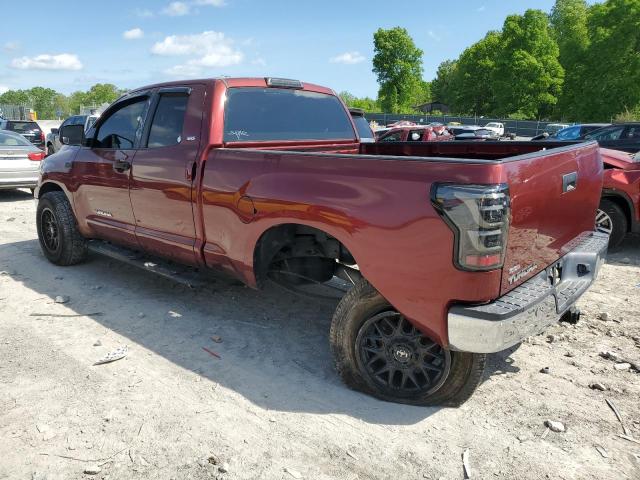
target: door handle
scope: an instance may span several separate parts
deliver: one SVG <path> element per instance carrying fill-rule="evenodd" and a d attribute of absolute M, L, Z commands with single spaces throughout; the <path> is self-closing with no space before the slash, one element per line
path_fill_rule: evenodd
<path fill-rule="evenodd" d="M 127 171 L 131 168 L 131 164 L 129 161 L 122 159 L 116 159 L 113 164 L 113 168 L 120 173 Z"/>

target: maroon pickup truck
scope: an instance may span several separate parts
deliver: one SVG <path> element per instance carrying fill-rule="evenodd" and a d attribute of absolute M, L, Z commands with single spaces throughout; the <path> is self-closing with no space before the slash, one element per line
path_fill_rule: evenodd
<path fill-rule="evenodd" d="M 348 110 L 332 90 L 312 84 L 278 78 L 225 78 L 157 84 L 131 91 L 111 105 L 87 133 L 73 125 L 59 132 L 66 147 L 43 161 L 38 188 L 37 229 L 43 253 L 54 265 L 70 265 L 83 261 L 89 250 L 141 252 L 194 268 L 224 271 L 256 289 L 270 279 L 296 288 L 339 281 L 350 285 L 333 315 L 330 338 L 336 369 L 347 385 L 386 400 L 415 404 L 461 404 L 481 382 L 486 354 L 511 347 L 562 318 L 575 318 L 574 303 L 594 280 L 606 252 L 608 236 L 593 231 L 602 186 L 603 168 L 597 143 L 592 142 L 553 148 L 537 142 L 427 142 L 361 143 Z"/>

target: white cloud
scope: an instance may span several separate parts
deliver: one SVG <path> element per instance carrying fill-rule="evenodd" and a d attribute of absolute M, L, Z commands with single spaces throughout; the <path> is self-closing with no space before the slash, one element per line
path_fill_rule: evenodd
<path fill-rule="evenodd" d="M 476 9 L 477 12 L 481 12 L 485 11 L 486 7 L 487 6 L 483 5 Z"/>
<path fill-rule="evenodd" d="M 27 70 L 80 70 L 84 67 L 77 55 L 66 53 L 54 55 L 48 54 L 43 54 L 32 57 L 25 56 L 18 58 L 14 58 L 11 63 L 12 68 Z"/>
<path fill-rule="evenodd" d="M 184 56 L 193 57 L 184 64 L 176 65 L 166 72 L 173 75 L 184 75 L 191 76 L 198 75 L 203 67 L 223 67 L 240 64 L 244 58 L 244 54 L 235 48 L 233 40 L 229 39 L 222 32 L 206 31 L 200 34 L 186 35 L 170 35 L 160 42 L 156 42 L 151 48 L 153 54 L 165 56 Z"/>
<path fill-rule="evenodd" d="M 139 28 L 133 28 L 133 29 L 125 31 L 124 31 L 122 35 L 124 39 L 131 40 L 139 39 L 143 38 L 144 34 L 143 30 Z"/>
<path fill-rule="evenodd" d="M 439 42 L 441 41 L 441 37 L 431 30 L 430 30 L 426 33 L 428 33 L 428 36 L 437 42 Z"/>
<path fill-rule="evenodd" d="M 352 51 L 350 52 L 346 52 L 331 58 L 328 60 L 332 63 L 351 64 L 355 64 L 363 62 L 366 58 L 357 51 Z"/>
<path fill-rule="evenodd" d="M 9 89 L 9 87 L 5 85 L 0 85 L 0 95 L 8 91 Z"/>
<path fill-rule="evenodd" d="M 154 14 L 151 10 L 147 9 L 143 9 L 137 8 L 134 12 L 136 16 L 140 17 L 141 18 L 150 18 L 154 16 Z"/>
<path fill-rule="evenodd" d="M 196 77 L 200 76 L 202 73 L 202 67 L 196 65 L 188 64 L 183 64 L 179 65 L 176 65 L 165 70 L 165 73 L 169 75 L 183 78 Z"/>
<path fill-rule="evenodd" d="M 223 0 L 195 0 L 194 4 L 199 5 L 204 5 L 208 6 L 221 7 L 226 5 L 225 1 Z"/>
<path fill-rule="evenodd" d="M 19 42 L 9 41 L 3 45 L 3 49 L 8 52 L 19 50 L 21 46 Z"/>
<path fill-rule="evenodd" d="M 161 13 L 171 16 L 182 16 L 190 14 L 190 7 L 187 3 L 179 1 L 175 1 L 170 3 L 163 9 Z"/>
<path fill-rule="evenodd" d="M 251 62 L 254 65 L 263 67 L 267 64 L 266 60 L 260 57 L 259 57 L 255 59 Z"/>

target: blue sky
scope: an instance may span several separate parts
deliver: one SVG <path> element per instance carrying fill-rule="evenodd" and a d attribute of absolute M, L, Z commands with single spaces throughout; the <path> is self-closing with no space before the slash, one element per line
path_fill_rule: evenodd
<path fill-rule="evenodd" d="M 378 27 L 404 26 L 424 53 L 424 78 L 432 79 L 440 62 L 449 58 L 455 58 L 468 46 L 484 36 L 488 30 L 499 29 L 508 14 L 524 12 L 528 8 L 552 9 L 553 0 L 520 0 L 516 1 L 480 0 L 455 2 L 418 0 L 409 2 L 345 0 L 316 2 L 273 0 L 266 1 L 250 0 L 101 0 L 57 2 L 30 0 L 29 10 L 43 15 L 23 15 L 20 2 L 12 2 L 4 8 L 5 14 L 0 37 L 0 91 L 42 85 L 66 93 L 87 88 L 96 82 L 110 82 L 127 89 L 158 81 L 190 77 L 235 76 L 279 76 L 299 79 L 328 86 L 338 91 L 347 90 L 358 96 L 375 96 L 377 92 L 376 76 L 371 72 L 372 34 Z M 10 22 L 13 13 L 20 21 Z M 105 5 L 104 9 L 96 8 L 101 3 Z"/>

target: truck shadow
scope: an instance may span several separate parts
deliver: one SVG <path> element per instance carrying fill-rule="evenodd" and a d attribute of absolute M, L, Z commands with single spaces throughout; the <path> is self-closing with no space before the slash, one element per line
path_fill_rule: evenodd
<path fill-rule="evenodd" d="M 72 299 L 66 306 L 79 315 L 85 315 L 111 331 L 128 339 L 131 360 L 149 350 L 184 369 L 236 392 L 254 404 L 268 410 L 328 414 L 343 414 L 369 423 L 393 425 L 415 424 L 438 412 L 440 408 L 415 407 L 383 402 L 349 389 L 341 382 L 333 368 L 328 339 L 329 326 L 335 305 L 319 303 L 294 296 L 274 286 L 260 292 L 222 280 L 213 280 L 204 287 L 192 289 L 106 258 L 93 255 L 85 264 L 64 268 L 54 266 L 45 260 L 36 239 L 0 245 L 0 269 L 45 298 L 26 309 L 45 318 L 52 308 L 47 298 L 66 294 Z M 490 357 L 485 378 L 496 374 L 519 371 L 506 352 Z M 68 318 L 52 318 L 51 322 L 73 322 Z M 42 321 L 36 316 L 28 316 L 27 321 Z M 92 357 L 85 360 L 88 367 L 96 359 Z M 87 343 L 93 343 L 96 338 L 84 338 Z M 203 346 L 216 354 L 218 358 L 205 351 Z M 222 341 L 217 343 L 211 338 L 218 336 Z M 477 395 L 483 395 L 481 386 Z"/>
<path fill-rule="evenodd" d="M 6 190 L 0 190 L 0 203 L 5 203 L 23 200 L 28 200 L 33 197 L 29 190 L 25 189 L 8 189 Z"/>
<path fill-rule="evenodd" d="M 626 266 L 640 265 L 640 234 L 628 234 L 624 239 L 618 248 L 611 250 L 607 253 L 607 263 L 615 265 Z"/>

